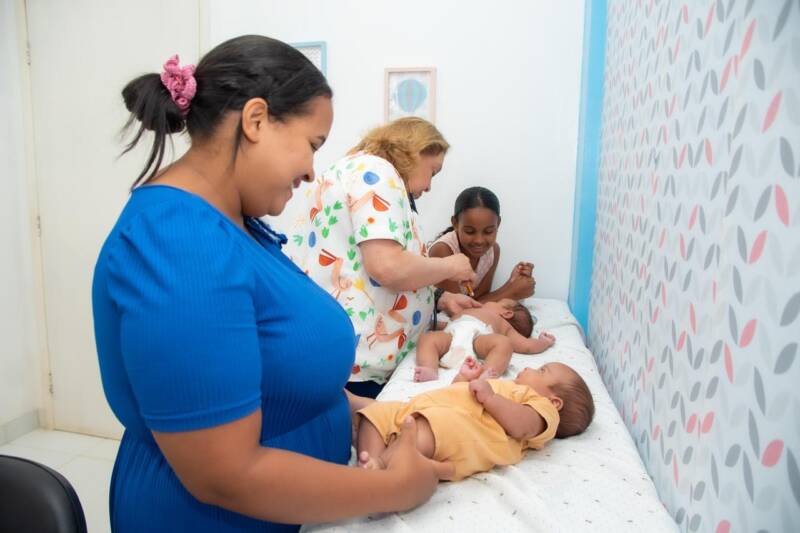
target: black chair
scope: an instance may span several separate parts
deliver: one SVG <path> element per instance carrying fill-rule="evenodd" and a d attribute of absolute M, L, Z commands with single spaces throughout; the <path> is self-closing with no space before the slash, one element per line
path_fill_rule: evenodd
<path fill-rule="evenodd" d="M 87 529 L 84 513 L 77 494 L 69 482 L 60 474 L 52 469 L 33 461 L 17 457 L 0 455 L 0 532 L 85 533 Z"/>

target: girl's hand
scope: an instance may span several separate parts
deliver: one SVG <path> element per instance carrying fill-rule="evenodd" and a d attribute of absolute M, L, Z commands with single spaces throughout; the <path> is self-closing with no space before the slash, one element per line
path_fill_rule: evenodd
<path fill-rule="evenodd" d="M 449 316 L 454 316 L 462 312 L 467 309 L 479 308 L 483 305 L 481 303 L 466 295 L 447 292 L 445 292 L 439 297 L 438 304 L 438 309 L 444 312 Z"/>
<path fill-rule="evenodd" d="M 490 384 L 485 380 L 481 379 L 477 379 L 469 382 L 469 390 L 472 394 L 478 403 L 483 404 L 490 397 L 494 394 Z"/>
<path fill-rule="evenodd" d="M 416 421 L 409 415 L 402 424 L 400 434 L 396 441 L 392 445 L 394 450 L 386 460 L 386 471 L 391 475 L 397 486 L 398 511 L 404 511 L 409 510 L 428 500 L 434 491 L 440 479 L 449 479 L 453 477 L 455 471 L 453 463 L 447 462 L 440 462 L 424 457 L 417 448 L 417 430 Z"/>
<path fill-rule="evenodd" d="M 505 285 L 509 293 L 508 297 L 519 300 L 532 296 L 535 290 L 535 279 L 529 276 L 521 275 L 514 276 L 512 272 L 512 276 Z"/>
<path fill-rule="evenodd" d="M 519 262 L 514 268 L 512 272 L 512 277 L 519 276 L 525 276 L 532 277 L 532 272 L 534 267 L 533 263 L 527 262 Z"/>
<path fill-rule="evenodd" d="M 447 280 L 462 283 L 471 283 L 474 287 L 476 279 L 476 275 L 472 268 L 469 258 L 465 255 L 460 253 L 444 258 L 449 264 L 451 275 Z"/>

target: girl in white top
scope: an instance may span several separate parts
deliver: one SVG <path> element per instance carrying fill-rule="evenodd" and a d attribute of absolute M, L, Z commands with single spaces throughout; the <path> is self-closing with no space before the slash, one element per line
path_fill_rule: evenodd
<path fill-rule="evenodd" d="M 476 281 L 472 287 L 447 280 L 436 285 L 450 292 L 466 292 L 479 301 L 498 301 L 505 298 L 520 300 L 533 295 L 535 288 L 535 280 L 532 275 L 533 264 L 528 262 L 520 262 L 514 268 L 507 282 L 495 291 L 491 290 L 494 275 L 499 261 L 500 247 L 496 240 L 497 231 L 501 222 L 499 201 L 494 193 L 483 187 L 470 187 L 461 192 L 456 200 L 450 227 L 432 244 L 429 252 L 429 256 L 443 258 L 463 253 L 469 258 L 472 267 L 476 273 Z"/>

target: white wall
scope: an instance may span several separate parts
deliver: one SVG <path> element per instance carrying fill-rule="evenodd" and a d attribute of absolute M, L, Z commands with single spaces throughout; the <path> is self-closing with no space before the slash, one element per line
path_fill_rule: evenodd
<path fill-rule="evenodd" d="M 145 160 L 146 145 L 118 160 L 122 145 L 118 133 L 128 117 L 120 93 L 126 82 L 143 73 L 160 71 L 164 61 L 177 52 L 185 62 L 196 59 L 199 46 L 199 4 L 197 0 L 140 0 L 136 2 L 79 0 L 69 2 L 28 2 L 28 26 L 31 51 L 31 77 L 36 169 L 41 217 L 44 289 L 47 313 L 47 335 L 53 379 L 53 409 L 56 428 L 107 436 L 119 436 L 121 427 L 109 409 L 102 390 L 93 332 L 91 308 L 91 280 L 99 249 L 127 200 L 129 187 Z M 186 147 L 181 138 L 176 139 L 178 154 Z"/>
<path fill-rule="evenodd" d="M 453 147 L 445 162 L 444 171 L 434 179 L 432 191 L 418 203 L 427 238 L 431 239 L 448 224 L 456 195 L 465 187 L 484 184 L 500 197 L 503 220 L 499 237 L 503 250 L 496 282 L 504 282 L 514 263 L 524 259 L 536 262 L 537 295 L 566 299 L 570 267 L 574 185 L 584 4 L 582 0 L 557 1 L 498 0 L 491 2 L 444 0 L 407 0 L 400 2 L 356 0 L 321 1 L 317 0 L 208 0 L 204 4 L 204 48 L 241 34 L 260 33 L 289 42 L 326 40 L 328 49 L 328 78 L 334 90 L 335 120 L 329 141 L 319 154 L 317 168 L 325 168 L 355 144 L 360 135 L 383 120 L 384 68 L 402 66 L 435 66 L 437 70 L 436 123 Z M 291 206 L 275 225 L 288 229 L 296 211 Z"/>
<path fill-rule="evenodd" d="M 0 248 L 3 258 L 0 262 L 0 444 L 17 436 L 17 431 L 27 430 L 19 425 L 38 424 L 38 411 L 41 406 L 41 384 L 37 322 L 35 309 L 36 293 L 33 255 L 36 244 L 33 231 L 28 158 L 26 150 L 27 129 L 26 124 L 28 103 L 24 72 L 24 34 L 18 27 L 19 2 L 5 1 L 0 3 L 0 120 L 0 160 L 2 164 L 2 176 L 0 180 L 0 211 L 3 221 L 0 225 Z"/>

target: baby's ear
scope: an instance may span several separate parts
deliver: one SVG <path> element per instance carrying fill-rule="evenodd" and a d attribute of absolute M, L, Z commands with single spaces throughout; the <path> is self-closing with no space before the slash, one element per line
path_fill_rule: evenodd
<path fill-rule="evenodd" d="M 505 319 L 508 320 L 512 319 L 514 316 L 514 311 L 512 310 L 504 309 L 506 310 L 502 311 L 500 316 Z"/>
<path fill-rule="evenodd" d="M 563 401 L 560 397 L 553 395 L 552 395 L 548 398 L 557 410 L 557 411 L 561 411 L 564 405 Z"/>

